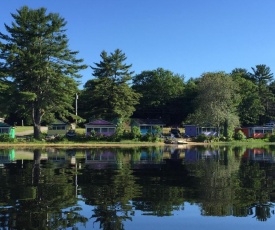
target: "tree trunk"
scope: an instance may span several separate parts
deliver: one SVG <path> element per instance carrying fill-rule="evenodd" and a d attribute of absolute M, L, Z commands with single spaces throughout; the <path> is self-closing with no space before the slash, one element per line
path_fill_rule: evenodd
<path fill-rule="evenodd" d="M 40 139 L 41 129 L 41 124 L 42 114 L 41 114 L 39 109 L 37 109 L 33 108 L 32 117 L 33 122 L 34 134 L 34 138 L 38 140 Z"/>
<path fill-rule="evenodd" d="M 40 124 L 35 124 L 33 125 L 34 129 L 34 138 L 36 139 L 40 139 L 41 129 L 41 128 Z"/>
<path fill-rule="evenodd" d="M 227 134 L 229 134 L 228 129 L 228 119 L 226 119 L 224 123 L 224 134 L 223 132 L 224 137 L 228 138 L 229 135 Z"/>

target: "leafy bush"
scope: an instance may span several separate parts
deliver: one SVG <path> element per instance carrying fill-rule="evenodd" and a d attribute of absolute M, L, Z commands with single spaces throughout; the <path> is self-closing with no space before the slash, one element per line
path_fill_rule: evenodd
<path fill-rule="evenodd" d="M 0 137 L 0 142 L 16 142 L 16 139 L 9 136 L 11 135 L 7 134 L 1 134 Z"/>
<path fill-rule="evenodd" d="M 201 134 L 197 136 L 196 139 L 197 142 L 204 142 L 209 140 L 208 136 L 205 135 L 205 134 Z"/>
<path fill-rule="evenodd" d="M 239 141 L 244 140 L 246 139 L 246 138 L 245 134 L 240 130 L 236 133 L 235 132 L 234 139 L 237 140 L 241 140 Z"/>
<path fill-rule="evenodd" d="M 269 136 L 269 141 L 271 142 L 275 142 L 275 134 L 273 134 Z"/>
<path fill-rule="evenodd" d="M 150 142 L 158 142 L 159 140 L 159 138 L 157 137 L 158 136 L 151 133 L 147 133 L 147 134 L 141 137 L 141 141 Z"/>
<path fill-rule="evenodd" d="M 136 126 L 134 126 L 134 128 L 133 126 L 130 134 L 130 138 L 135 140 L 139 140 L 141 137 L 141 135 L 140 128 Z"/>

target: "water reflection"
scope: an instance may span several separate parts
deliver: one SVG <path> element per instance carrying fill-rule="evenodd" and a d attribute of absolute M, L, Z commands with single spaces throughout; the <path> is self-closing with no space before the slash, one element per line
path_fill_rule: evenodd
<path fill-rule="evenodd" d="M 72 148 L 0 149 L 0 204 L 0 228 L 40 229 L 81 228 L 88 225 L 100 229 L 123 229 L 136 221 L 142 216 L 168 217 L 172 222 L 176 211 L 184 213 L 187 204 L 195 205 L 200 211 L 200 217 L 245 217 L 265 223 L 274 219 L 274 200 L 275 196 L 274 179 L 274 146 L 264 146 L 260 148 L 250 148 L 226 146 L 207 147 L 201 146 L 178 148 L 171 146 L 163 147 L 107 148 L 78 149 Z M 198 223 L 206 220 L 197 216 Z"/>

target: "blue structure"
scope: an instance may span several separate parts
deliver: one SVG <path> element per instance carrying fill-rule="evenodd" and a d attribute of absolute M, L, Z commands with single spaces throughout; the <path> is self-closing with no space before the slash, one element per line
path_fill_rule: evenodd
<path fill-rule="evenodd" d="M 195 125 L 185 125 L 185 135 L 187 135 L 191 137 L 196 137 L 201 134 L 203 134 L 207 136 L 216 136 L 218 135 L 217 128 L 215 127 L 210 127 L 212 126 L 206 127 L 202 127 Z"/>
<path fill-rule="evenodd" d="M 159 126 L 162 130 L 165 124 L 160 120 L 156 119 L 132 119 L 131 126 L 132 129 L 134 126 L 139 127 L 140 131 L 142 135 L 146 135 L 148 133 L 154 133 L 157 131 L 154 128 L 157 126 Z"/>
<path fill-rule="evenodd" d="M 15 128 L 3 122 L 0 122 L 0 135 L 3 134 L 8 134 L 11 138 L 15 138 Z"/>

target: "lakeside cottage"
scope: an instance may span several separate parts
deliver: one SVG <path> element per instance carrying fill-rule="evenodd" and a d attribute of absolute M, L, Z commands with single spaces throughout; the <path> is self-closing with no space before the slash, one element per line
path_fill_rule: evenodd
<path fill-rule="evenodd" d="M 52 135 L 66 135 L 66 134 L 72 127 L 70 123 L 66 122 L 65 122 L 61 120 L 56 119 L 49 127 L 48 125 L 48 130 L 47 135 L 51 136 Z"/>
<path fill-rule="evenodd" d="M 11 138 L 15 138 L 15 130 L 13 126 L 11 126 L 4 122 L 0 122 L 0 135 L 3 134 L 8 134 Z"/>
<path fill-rule="evenodd" d="M 266 134 L 267 135 L 271 135 L 273 133 L 274 127 L 270 126 L 271 127 L 261 126 L 257 126 L 255 127 L 251 127 L 235 128 L 235 133 L 236 133 L 241 130 L 247 138 L 264 138 Z"/>
<path fill-rule="evenodd" d="M 195 125 L 185 125 L 185 135 L 189 136 L 190 137 L 197 137 L 199 135 L 203 134 L 207 136 L 217 136 L 218 134 L 217 128 L 215 127 L 210 126 L 206 127 L 203 127 Z"/>
<path fill-rule="evenodd" d="M 90 136 L 92 132 L 94 132 L 98 135 L 110 136 L 114 134 L 115 134 L 117 126 L 115 124 L 105 120 L 99 119 L 98 120 L 94 120 L 89 122 L 90 123 L 85 124 L 85 132 L 86 136 Z"/>
<path fill-rule="evenodd" d="M 133 126 L 139 127 L 142 136 L 143 135 L 144 135 L 150 132 L 150 133 L 154 133 L 155 131 L 155 127 L 158 126 L 161 128 L 161 131 L 165 125 L 161 120 L 157 119 L 141 119 L 133 118 L 131 122 L 131 128 L 135 127 Z"/>

